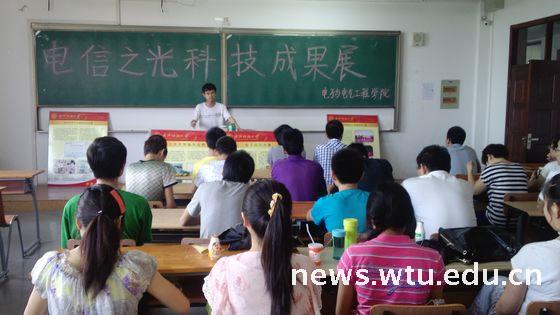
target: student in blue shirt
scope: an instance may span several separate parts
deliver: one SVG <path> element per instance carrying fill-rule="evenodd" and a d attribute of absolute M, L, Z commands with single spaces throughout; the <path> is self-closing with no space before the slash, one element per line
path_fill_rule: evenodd
<path fill-rule="evenodd" d="M 366 205 L 370 193 L 357 188 L 358 183 L 362 177 L 364 169 L 364 164 L 363 157 L 356 151 L 352 149 L 342 149 L 335 154 L 332 159 L 332 175 L 334 183 L 339 191 L 319 199 L 307 214 L 307 219 L 318 225 L 324 224 L 327 231 L 331 232 L 334 229 L 339 229 L 343 228 L 343 220 L 346 218 L 356 218 L 358 221 L 358 233 L 365 233 L 367 228 L 366 217 Z"/>
<path fill-rule="evenodd" d="M 462 174 L 467 174 L 466 164 L 470 161 L 476 164 L 476 169 L 477 173 L 480 172 L 480 164 L 477 158 L 476 153 L 470 146 L 463 145 L 466 138 L 466 133 L 464 129 L 459 126 L 454 126 L 449 129 L 447 133 L 446 141 L 446 145 L 451 158 L 451 167 L 449 174 L 453 175 Z"/>

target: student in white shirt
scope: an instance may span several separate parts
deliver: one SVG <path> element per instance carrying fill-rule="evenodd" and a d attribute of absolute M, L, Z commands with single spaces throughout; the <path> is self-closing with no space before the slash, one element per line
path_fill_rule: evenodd
<path fill-rule="evenodd" d="M 222 175 L 225 161 L 231 154 L 237 150 L 237 146 L 235 140 L 231 137 L 225 136 L 218 139 L 216 144 L 217 160 L 208 162 L 202 166 L 199 170 L 195 179 L 195 185 L 199 188 L 203 183 L 222 180 Z"/>
<path fill-rule="evenodd" d="M 549 151 L 546 157 L 549 162 L 541 168 L 533 172 L 529 180 L 529 188 L 540 188 L 553 176 L 560 173 L 560 146 L 559 148 L 560 140 L 560 136 L 555 136 L 552 141 L 549 147 Z"/>
<path fill-rule="evenodd" d="M 221 127 L 228 123 L 235 124 L 238 130 L 239 126 L 233 116 L 231 116 L 227 108 L 224 104 L 216 102 L 216 88 L 214 84 L 210 83 L 205 83 L 202 88 L 202 94 L 205 99 L 205 102 L 198 104 L 195 109 L 191 123 L 191 127 L 196 128 L 198 122 L 199 127 L 207 130 L 213 127 Z"/>
<path fill-rule="evenodd" d="M 449 174 L 451 166 L 451 158 L 446 148 L 436 145 L 431 145 L 423 149 L 416 158 L 419 176 L 405 180 L 402 185 L 410 195 L 417 221 L 423 221 L 426 239 L 430 239 L 432 235 L 438 233 L 439 228 L 452 228 L 476 226 L 476 217 L 473 202 L 473 189 L 467 182 Z"/>
<path fill-rule="evenodd" d="M 468 314 L 526 314 L 527 306 L 534 301 L 560 301 L 560 269 L 558 265 L 560 258 L 560 237 L 552 240 L 527 244 L 511 259 L 512 270 L 521 270 L 512 275 L 517 284 L 504 277 L 499 277 L 494 285 L 485 285 L 479 293 L 471 307 Z M 544 186 L 544 216 L 551 227 L 560 234 L 560 175 L 556 175 Z M 534 273 L 528 270 L 539 270 L 540 278 Z M 506 281 L 505 287 L 501 281 Z"/>

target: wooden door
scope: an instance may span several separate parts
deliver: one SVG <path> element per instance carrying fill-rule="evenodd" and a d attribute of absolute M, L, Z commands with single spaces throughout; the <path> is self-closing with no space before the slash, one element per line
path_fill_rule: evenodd
<path fill-rule="evenodd" d="M 560 62 L 535 60 L 526 65 L 512 66 L 508 86 L 508 103 L 506 127 L 506 144 L 510 151 L 510 159 L 517 162 L 532 163 L 544 163 L 547 151 L 552 137 L 560 132 Z"/>

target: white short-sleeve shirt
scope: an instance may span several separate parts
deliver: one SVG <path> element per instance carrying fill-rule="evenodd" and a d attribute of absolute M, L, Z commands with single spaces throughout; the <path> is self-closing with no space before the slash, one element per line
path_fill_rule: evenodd
<path fill-rule="evenodd" d="M 434 171 L 425 175 L 408 179 L 401 184 L 409 193 L 417 220 L 424 222 L 425 238 L 429 239 L 431 235 L 438 232 L 439 228 L 448 228 L 471 227 L 477 225 L 473 201 L 473 188 L 465 181 L 457 178 L 444 171 Z"/>
<path fill-rule="evenodd" d="M 198 120 L 200 128 L 207 129 L 214 127 L 219 127 L 224 126 L 227 121 L 231 116 L 227 108 L 224 104 L 220 103 L 215 103 L 214 107 L 208 107 L 204 102 L 197 105 L 194 112 L 192 120 Z"/>
<path fill-rule="evenodd" d="M 525 314 L 528 304 L 533 301 L 555 301 L 560 300 L 560 268 L 557 267 L 560 260 L 560 238 L 548 241 L 531 243 L 524 246 L 511 260 L 513 269 L 520 269 L 515 275 L 516 280 L 528 285 L 528 288 L 519 314 Z M 529 271 L 532 270 L 539 270 L 541 277 L 541 284 L 537 285 L 537 274 Z M 528 275 L 529 281 L 526 282 Z"/>

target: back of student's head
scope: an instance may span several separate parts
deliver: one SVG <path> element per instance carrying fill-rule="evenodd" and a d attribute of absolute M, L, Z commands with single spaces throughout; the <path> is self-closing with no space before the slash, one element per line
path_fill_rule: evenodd
<path fill-rule="evenodd" d="M 113 187 L 105 185 L 95 185 L 86 189 L 81 196 L 78 202 L 76 217 L 85 233 L 80 246 L 83 260 L 83 280 L 85 291 L 95 296 L 104 288 L 106 281 L 113 270 L 119 256 L 119 251 L 121 231 L 118 225 L 119 220 L 125 212 L 124 203 L 118 192 Z"/>
<path fill-rule="evenodd" d="M 299 155 L 303 152 L 304 146 L 304 141 L 302 133 L 297 129 L 291 129 L 285 131 L 282 136 L 283 142 L 283 147 L 288 155 Z"/>
<path fill-rule="evenodd" d="M 239 150 L 229 155 L 225 161 L 223 171 L 223 180 L 235 182 L 248 183 L 254 173 L 255 165 L 253 158 L 244 150 Z"/>
<path fill-rule="evenodd" d="M 87 153 L 87 161 L 95 177 L 105 179 L 114 179 L 119 177 L 122 173 L 126 160 L 127 154 L 127 150 L 121 141 L 113 137 L 106 136 L 104 137 L 96 138 L 88 148 Z"/>
<path fill-rule="evenodd" d="M 211 83 L 205 83 L 202 87 L 202 93 L 205 93 L 207 91 L 217 91 L 217 90 L 215 85 Z"/>
<path fill-rule="evenodd" d="M 154 154 L 158 154 L 161 150 L 165 150 L 164 151 L 165 156 L 167 153 L 167 142 L 165 138 L 163 136 L 159 135 L 152 135 L 145 141 L 144 146 L 144 154 L 146 155 L 151 153 Z"/>
<path fill-rule="evenodd" d="M 550 179 L 544 186 L 542 190 L 544 198 L 545 204 L 545 209 L 552 213 L 551 208 L 554 203 L 560 208 L 560 174 L 557 174 Z"/>
<path fill-rule="evenodd" d="M 392 182 L 386 182 L 378 185 L 376 190 L 370 194 L 367 204 L 367 215 L 368 223 L 372 224 L 377 235 L 388 229 L 399 231 L 404 230 L 403 234 L 414 237 L 416 225 L 416 221 L 411 199 L 407 192 L 400 184 Z"/>
<path fill-rule="evenodd" d="M 351 184 L 358 183 L 362 177 L 364 169 L 364 158 L 360 153 L 353 149 L 346 148 L 337 152 L 332 158 L 332 164 L 331 162 L 333 176 L 337 176 L 336 177 L 341 184 Z"/>
<path fill-rule="evenodd" d="M 222 136 L 216 143 L 216 150 L 219 154 L 228 155 L 229 155 L 237 150 L 237 146 L 236 142 L 232 137 L 228 136 Z"/>
<path fill-rule="evenodd" d="M 218 127 L 213 127 L 209 129 L 208 129 L 205 136 L 205 140 L 208 148 L 213 150 L 216 149 L 216 144 L 218 140 L 222 137 L 226 136 L 226 132 L 220 128 Z"/>
<path fill-rule="evenodd" d="M 368 159 L 369 158 L 369 154 L 364 144 L 355 142 L 356 143 L 352 143 L 346 147 L 349 149 L 352 149 L 358 152 L 364 159 Z"/>
<path fill-rule="evenodd" d="M 423 164 L 431 172 L 441 170 L 449 172 L 451 168 L 451 159 L 448 150 L 444 147 L 437 145 L 431 145 L 424 148 L 418 155 L 416 159 L 417 165 L 419 169 Z"/>
<path fill-rule="evenodd" d="M 556 135 L 552 138 L 551 142 L 550 147 L 554 150 L 558 149 L 558 145 L 560 141 L 560 135 Z"/>
<path fill-rule="evenodd" d="M 292 253 L 291 218 L 292 203 L 290 194 L 284 185 L 274 180 L 262 180 L 254 184 L 248 189 L 244 201 L 242 211 L 257 236 L 262 239 L 262 248 L 261 261 L 265 276 L 266 287 L 272 301 L 270 315 L 290 314 L 293 290 L 291 282 L 291 261 Z"/>
<path fill-rule="evenodd" d="M 488 160 L 488 155 L 492 155 L 495 158 L 501 158 L 508 159 L 509 155 L 509 152 L 506 146 L 502 144 L 489 144 L 483 149 L 482 154 L 481 161 L 483 164 L 487 164 Z"/>
<path fill-rule="evenodd" d="M 293 128 L 286 124 L 283 124 L 279 126 L 273 131 L 273 133 L 278 144 L 281 145 L 283 144 L 282 136 L 285 131 Z"/>
<path fill-rule="evenodd" d="M 453 144 L 458 144 L 463 145 L 464 142 L 466 138 L 466 133 L 464 129 L 459 126 L 454 126 L 449 129 L 447 133 L 447 139 Z"/>
<path fill-rule="evenodd" d="M 344 130 L 343 124 L 338 120 L 330 120 L 326 125 L 325 130 L 328 138 L 331 139 L 342 139 L 343 134 Z"/>

